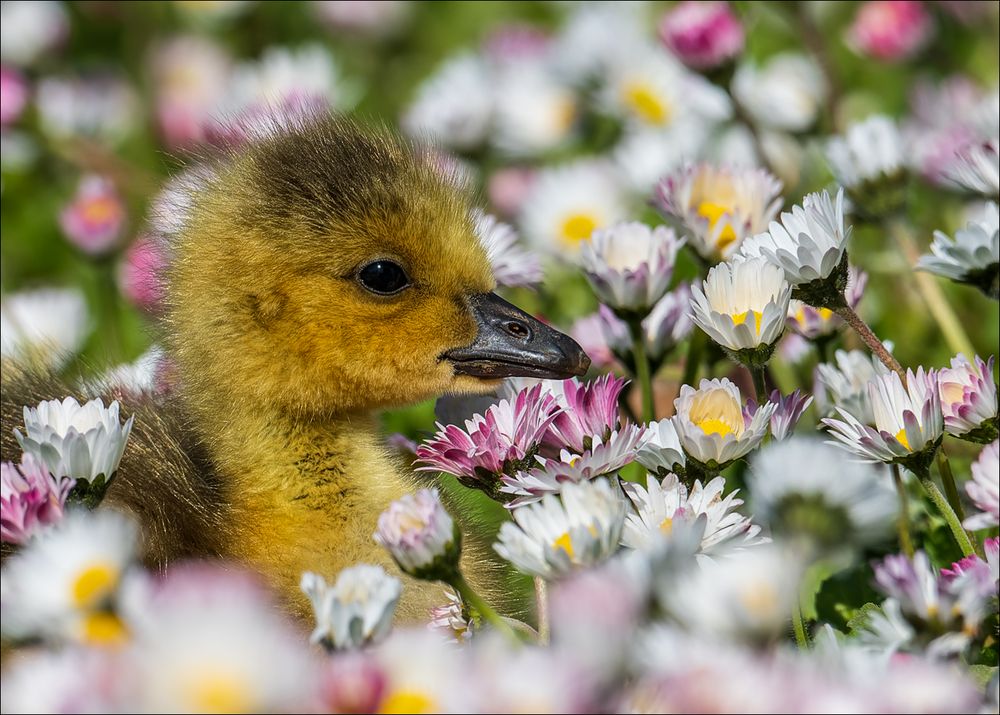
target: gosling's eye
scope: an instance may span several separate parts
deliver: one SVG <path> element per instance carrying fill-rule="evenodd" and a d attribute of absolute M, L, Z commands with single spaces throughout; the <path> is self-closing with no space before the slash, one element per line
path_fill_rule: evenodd
<path fill-rule="evenodd" d="M 358 279 L 362 286 L 374 293 L 382 295 L 391 295 L 399 292 L 411 284 L 403 268 L 395 262 L 383 259 L 372 262 L 362 267 L 358 273 Z"/>

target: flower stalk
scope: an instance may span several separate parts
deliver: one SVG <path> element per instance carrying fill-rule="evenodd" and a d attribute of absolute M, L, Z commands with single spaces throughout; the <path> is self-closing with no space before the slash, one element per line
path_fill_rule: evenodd
<path fill-rule="evenodd" d="M 646 350 L 641 320 L 630 320 L 628 324 L 633 344 L 633 355 L 635 363 L 635 375 L 641 391 L 642 399 L 642 418 L 644 424 L 655 420 L 655 411 L 652 378 L 648 356 Z"/>
<path fill-rule="evenodd" d="M 845 303 L 833 309 L 853 330 L 886 367 L 898 374 L 904 385 L 906 384 L 906 376 L 902 367 L 877 336 L 859 315 L 856 311 Z"/>
<path fill-rule="evenodd" d="M 898 464 L 891 464 L 894 484 L 899 498 L 899 512 L 897 520 L 897 530 L 901 549 L 906 556 L 912 559 L 915 552 L 912 539 L 909 515 L 909 506 L 908 497 L 899 466 Z"/>
<path fill-rule="evenodd" d="M 931 478 L 929 469 L 925 467 L 918 471 L 917 475 L 925 491 L 939 512 L 945 519 L 956 541 L 965 557 L 975 555 L 975 549 L 968 534 L 963 527 L 961 521 L 945 497 Z"/>
<path fill-rule="evenodd" d="M 534 579 L 534 585 L 536 601 L 538 633 L 538 641 L 539 645 L 548 645 L 550 638 L 550 620 L 549 601 L 547 583 L 544 578 L 537 576 Z"/>
<path fill-rule="evenodd" d="M 512 642 L 520 644 L 521 640 L 517 633 L 485 600 L 480 597 L 464 578 L 460 571 L 455 570 L 446 582 L 456 590 L 466 604 L 478 614 L 481 618 L 489 623 L 497 632 L 501 633 Z"/>

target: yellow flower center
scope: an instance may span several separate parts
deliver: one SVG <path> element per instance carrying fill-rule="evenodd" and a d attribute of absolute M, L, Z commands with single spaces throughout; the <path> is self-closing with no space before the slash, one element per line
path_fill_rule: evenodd
<path fill-rule="evenodd" d="M 772 585 L 765 583 L 752 584 L 752 588 L 742 593 L 740 599 L 744 607 L 752 616 L 765 617 L 771 614 L 774 610 L 778 602 L 778 595 L 775 589 Z"/>
<path fill-rule="evenodd" d="M 744 427 L 741 407 L 725 389 L 711 389 L 706 391 L 697 393 L 693 399 L 689 415 L 690 420 L 706 434 L 719 434 L 723 436 L 734 434 L 738 437 L 743 433 Z"/>
<path fill-rule="evenodd" d="M 940 382 L 940 391 L 943 405 L 952 405 L 958 403 L 962 403 L 964 399 L 964 388 L 962 384 L 954 382 Z"/>
<path fill-rule="evenodd" d="M 575 213 L 566 217 L 560 228 L 560 237 L 565 244 L 574 245 L 590 238 L 594 230 L 598 228 L 600 224 L 596 216 L 586 213 Z"/>
<path fill-rule="evenodd" d="M 120 575 L 117 568 L 109 562 L 96 562 L 91 564 L 79 573 L 72 585 L 72 601 L 75 606 L 82 609 L 88 609 L 94 607 L 111 595 L 117 585 Z"/>
<path fill-rule="evenodd" d="M 671 517 L 667 517 L 660 523 L 659 528 L 660 532 L 665 535 L 669 535 L 672 533 L 673 525 L 673 520 Z"/>
<path fill-rule="evenodd" d="M 118 207 L 115 201 L 106 197 L 92 199 L 86 201 L 82 207 L 81 212 L 82 216 L 87 223 L 103 223 L 115 217 L 118 213 Z"/>
<path fill-rule="evenodd" d="M 714 232 L 719 221 L 731 214 L 731 209 L 724 205 L 707 201 L 703 201 L 698 205 L 697 213 L 708 221 L 708 230 L 710 234 Z M 719 251 L 723 250 L 729 245 L 737 240 L 737 236 L 730 222 L 728 220 L 716 238 L 716 246 Z"/>
<path fill-rule="evenodd" d="M 815 309 L 820 318 L 823 322 L 830 320 L 833 314 L 833 311 L 827 308 L 820 308 Z M 804 304 L 798 308 L 795 314 L 795 319 L 799 324 L 804 326 L 806 322 L 805 308 Z"/>
<path fill-rule="evenodd" d="M 650 124 L 661 126 L 669 123 L 673 113 L 671 106 L 647 83 L 639 81 L 634 81 L 626 84 L 623 89 L 623 100 L 626 106 L 641 119 Z"/>
<path fill-rule="evenodd" d="M 912 450 L 907 437 L 905 428 L 898 432 L 895 436 L 896 440 L 900 442 L 907 450 Z"/>
<path fill-rule="evenodd" d="M 404 533 L 417 532 L 424 530 L 426 527 L 426 523 L 414 514 L 404 512 L 398 516 L 398 524 L 400 528 Z"/>
<path fill-rule="evenodd" d="M 436 706 L 434 700 L 424 693 L 411 690 L 397 690 L 383 700 L 378 712 L 387 715 L 418 715 L 435 712 Z"/>
<path fill-rule="evenodd" d="M 207 713 L 249 713 L 255 710 L 246 680 L 231 673 L 216 671 L 200 672 L 186 690 L 188 703 L 192 712 Z"/>
<path fill-rule="evenodd" d="M 574 551 L 572 541 L 569 532 L 567 532 L 555 539 L 552 545 L 554 549 L 562 549 L 568 555 L 571 560 L 574 556 Z"/>
<path fill-rule="evenodd" d="M 115 614 L 104 611 L 96 611 L 84 616 L 82 628 L 82 640 L 88 644 L 100 646 L 111 646 L 120 644 L 127 640 L 128 632 L 124 624 Z"/>
<path fill-rule="evenodd" d="M 564 134 L 572 127 L 577 115 L 577 106 L 575 101 L 570 98 L 566 98 L 558 103 L 555 113 L 555 125 L 560 134 Z"/>
<path fill-rule="evenodd" d="M 755 311 L 745 311 L 742 313 L 736 314 L 731 316 L 734 326 L 745 323 L 749 314 L 753 314 L 755 325 L 755 334 L 759 335 L 760 333 L 762 317 L 762 313 Z"/>

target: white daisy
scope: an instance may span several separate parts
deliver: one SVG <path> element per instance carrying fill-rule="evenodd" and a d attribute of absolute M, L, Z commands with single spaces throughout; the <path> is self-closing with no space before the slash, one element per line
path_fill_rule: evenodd
<path fill-rule="evenodd" d="M 690 457 L 702 464 L 720 468 L 743 456 L 760 444 L 767 432 L 770 418 L 777 405 L 769 401 L 751 411 L 745 408 L 739 388 L 726 378 L 701 381 L 697 390 L 688 385 L 683 385 L 674 403 L 675 415 L 672 419 L 680 443 L 688 458 L 686 469 L 691 470 Z"/>
<path fill-rule="evenodd" d="M 644 439 L 635 457 L 636 461 L 650 471 L 661 476 L 665 476 L 669 473 L 676 470 L 683 470 L 685 463 L 685 455 L 678 436 L 674 422 L 671 418 L 665 418 L 647 425 Z"/>
<path fill-rule="evenodd" d="M 719 264 L 712 268 L 702 286 L 694 286 L 691 303 L 694 322 L 721 346 L 733 351 L 750 350 L 775 345 L 784 330 L 792 288 L 785 280 L 784 270 L 760 257 Z"/>
<path fill-rule="evenodd" d="M 960 187 L 995 199 L 1000 193 L 1000 140 L 995 136 L 984 141 L 971 143 L 957 153 L 956 158 L 945 172 L 946 179 Z M 997 131 L 996 118 L 994 117 L 992 130 Z"/>
<path fill-rule="evenodd" d="M 403 587 L 398 579 L 387 574 L 383 568 L 375 565 L 360 564 L 341 571 L 333 585 L 329 585 L 322 576 L 309 572 L 302 573 L 301 588 L 311 602 L 317 625 L 310 637 L 311 643 L 322 643 L 331 649 L 356 648 L 382 640 L 390 630 L 395 609 Z"/>
<path fill-rule="evenodd" d="M 374 653 L 379 669 L 379 687 L 381 694 L 378 704 L 378 710 L 385 713 L 422 713 L 465 712 L 455 701 L 462 696 L 462 688 L 456 688 L 456 674 L 460 672 L 464 651 L 455 648 L 436 633 L 424 628 L 405 630 L 395 630 Z"/>
<path fill-rule="evenodd" d="M 581 243 L 589 239 L 595 230 L 609 226 L 624 219 L 626 214 L 625 199 L 610 170 L 602 163 L 584 161 L 540 171 L 529 195 L 522 205 L 519 223 L 526 238 L 539 250 L 551 254 L 574 254 L 579 250 Z"/>
<path fill-rule="evenodd" d="M 44 288 L 6 295 L 0 305 L 0 353 L 3 357 L 23 362 L 36 360 L 49 369 L 60 371 L 81 348 L 90 331 L 91 323 L 86 303 L 82 293 L 75 289 Z"/>
<path fill-rule="evenodd" d="M 418 137 L 425 136 L 435 142 L 454 149 L 467 150 L 478 147 L 486 141 L 493 120 L 495 101 L 490 74 L 486 65 L 481 59 L 468 53 L 451 58 L 418 88 L 416 97 L 403 118 L 402 125 L 409 134 Z"/>
<path fill-rule="evenodd" d="M 134 422 L 134 414 L 122 425 L 119 416 L 119 403 L 115 400 L 106 408 L 100 398 L 92 400 L 81 406 L 72 396 L 61 400 L 44 401 L 35 408 L 24 407 L 24 433 L 14 429 L 15 436 L 23 450 L 32 454 L 45 465 L 55 477 L 68 477 L 93 483 L 110 480 L 117 469 Z"/>
<path fill-rule="evenodd" d="M 545 66 L 536 62 L 521 61 L 505 68 L 494 82 L 496 87 L 494 128 L 490 136 L 491 142 L 502 152 L 515 157 L 534 156 L 558 149 L 572 139 L 579 110 L 576 94 L 571 88 L 559 82 Z"/>
<path fill-rule="evenodd" d="M 608 481 L 603 479 L 565 484 L 559 497 L 549 494 L 541 502 L 517 508 L 512 513 L 514 521 L 502 524 L 494 549 L 524 573 L 549 579 L 567 574 L 575 568 L 592 566 L 605 560 L 616 550 L 622 530 L 626 511 L 626 504 L 620 493 L 612 489 Z"/>
<path fill-rule="evenodd" d="M 658 185 L 655 202 L 663 213 L 681 223 L 690 237 L 690 244 L 705 260 L 716 261 L 733 255 L 746 237 L 763 232 L 781 207 L 781 182 L 763 169 L 723 165 L 689 164 L 664 178 Z"/>
<path fill-rule="evenodd" d="M 599 299 L 613 309 L 639 313 L 644 317 L 665 294 L 671 281 L 677 254 L 683 243 L 671 229 L 661 226 L 653 228 L 638 222 L 616 224 L 594 232 L 590 241 L 581 247 L 580 260 L 589 281 Z"/>
<path fill-rule="evenodd" d="M 810 194 L 805 197 L 801 206 L 794 206 L 791 212 L 781 213 L 781 222 L 771 221 L 767 232 L 752 237 L 743 242 L 740 253 L 748 257 L 763 257 L 784 270 L 786 280 L 794 287 L 828 278 L 841 266 L 850 234 L 850 228 L 845 229 L 843 202 L 844 196 L 842 188 L 837 194 L 835 205 L 828 192 Z"/>
<path fill-rule="evenodd" d="M 577 84 L 582 84 L 603 76 L 630 48 L 648 42 L 648 21 L 646 9 L 642 3 L 624 2 L 595 2 L 570 5 L 570 13 L 553 42 L 552 52 L 554 65 L 558 74 Z"/>
<path fill-rule="evenodd" d="M 690 493 L 675 475 L 667 474 L 661 481 L 647 474 L 647 488 L 632 482 L 623 483 L 622 488 L 634 507 L 627 516 L 622 537 L 622 544 L 630 548 L 644 550 L 650 548 L 664 536 L 669 537 L 676 521 L 693 521 L 703 514 L 706 518 L 706 525 L 699 551 L 707 554 L 736 545 L 756 544 L 760 528 L 734 509 L 743 504 L 743 500 L 736 497 L 738 490 L 734 490 L 724 498 L 725 479 L 719 475 L 704 485 L 696 479 Z"/>
<path fill-rule="evenodd" d="M 5 64 L 27 65 L 42 57 L 56 46 L 66 37 L 69 27 L 69 19 L 64 4 L 60 2 L 41 2 L 20 0 L 2 3 L 0 30 L 0 56 Z"/>
<path fill-rule="evenodd" d="M 456 526 L 441 502 L 437 489 L 423 489 L 412 494 L 408 494 L 392 502 L 379 518 L 374 538 L 377 543 L 386 548 L 403 571 L 411 575 L 415 575 L 456 568 L 460 545 Z"/>
<path fill-rule="evenodd" d="M 998 419 L 997 387 L 993 379 L 993 356 L 987 362 L 975 355 L 973 364 L 963 355 L 952 358 L 950 368 L 941 369 L 937 376 L 946 431 L 953 436 L 985 442 L 997 437 Z"/>
<path fill-rule="evenodd" d="M 822 413 L 834 414 L 836 408 L 846 410 L 864 424 L 872 425 L 876 421 L 868 394 L 867 384 L 875 377 L 888 374 L 888 368 L 875 356 L 859 350 L 846 351 L 837 349 L 834 356 L 836 364 L 824 363 L 817 364 L 817 382 L 822 389 L 816 390 L 816 397 Z"/>
<path fill-rule="evenodd" d="M 954 239 L 940 231 L 935 231 L 929 254 L 922 255 L 917 264 L 917 269 L 929 271 L 958 282 L 972 283 L 994 298 L 999 296 L 998 279 L 1000 272 L 1000 211 L 996 202 L 989 202 L 981 220 L 968 222 L 966 228 L 956 231 Z"/>
<path fill-rule="evenodd" d="M 644 198 L 648 196 L 661 178 L 683 165 L 685 161 L 701 154 L 702 147 L 709 137 L 709 126 L 704 122 L 692 121 L 683 118 L 676 120 L 667 133 L 651 127 L 639 126 L 626 127 L 622 137 L 612 151 L 613 162 L 617 171 L 632 191 Z"/>
<path fill-rule="evenodd" d="M 5 561 L 3 571 L 4 591 L 2 605 L 4 633 L 9 637 L 21 638 L 33 636 L 98 644 L 118 643 L 126 637 L 126 629 L 114 609 L 123 577 L 133 561 L 137 535 L 134 525 L 116 512 L 103 510 L 96 512 L 70 511 L 60 523 L 42 532 L 19 552 Z"/>
<path fill-rule="evenodd" d="M 996 477 L 1000 472 L 1000 442 L 995 441 L 985 447 L 971 467 L 972 479 L 966 483 L 965 488 L 970 499 L 980 511 L 966 518 L 963 524 L 966 528 L 975 530 L 1000 526 L 1000 483 Z"/>
<path fill-rule="evenodd" d="M 801 54 L 788 52 L 773 56 L 761 67 L 752 62 L 742 64 L 735 73 L 732 84 L 732 91 L 736 100 L 759 125 L 783 131 L 798 132 L 808 130 L 814 123 L 826 100 L 827 84 L 820 68 L 811 58 Z"/>
<path fill-rule="evenodd" d="M 855 453 L 868 461 L 893 462 L 906 459 L 930 446 L 934 446 L 943 434 L 944 422 L 937 382 L 937 374 L 935 370 L 925 371 L 921 366 L 916 373 L 907 369 L 907 384 L 904 388 L 899 375 L 893 372 L 873 378 L 866 387 L 874 418 L 874 426 L 863 424 L 846 409 L 837 408 L 842 420 L 827 418 L 821 421 L 831 429 L 830 435 L 837 441 L 831 443 Z"/>
<path fill-rule="evenodd" d="M 472 218 L 476 234 L 487 253 L 497 283 L 502 286 L 527 286 L 541 283 L 544 274 L 540 261 L 536 255 L 520 246 L 517 234 L 513 227 L 476 208 L 473 212 Z"/>
<path fill-rule="evenodd" d="M 826 151 L 828 161 L 838 182 L 849 189 L 859 188 L 863 183 L 892 178 L 904 170 L 907 162 L 901 134 L 895 122 L 887 116 L 877 115 L 850 125 L 843 137 L 835 137 L 829 141 Z"/>
<path fill-rule="evenodd" d="M 833 549 L 849 543 L 865 546 L 880 543 L 892 531 L 898 508 L 897 497 L 886 475 L 872 465 L 850 459 L 843 451 L 835 449 L 813 438 L 795 437 L 764 446 L 752 460 L 748 483 L 755 513 L 761 522 L 770 526 L 772 533 L 806 537 L 822 548 Z"/>
<path fill-rule="evenodd" d="M 105 75 L 88 77 L 54 76 L 49 75 L 37 85 L 35 98 L 40 124 L 45 133 L 59 140 L 80 139 L 94 139 L 111 143 L 120 142 L 135 129 L 141 110 L 136 92 L 125 79 L 117 75 Z"/>

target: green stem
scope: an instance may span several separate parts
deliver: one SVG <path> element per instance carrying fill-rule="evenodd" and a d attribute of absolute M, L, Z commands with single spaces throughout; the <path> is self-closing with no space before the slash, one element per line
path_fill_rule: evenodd
<path fill-rule="evenodd" d="M 802 613 L 801 606 L 796 598 L 792 614 L 793 628 L 797 645 L 800 649 L 805 650 L 809 648 L 809 639 L 806 630 Z"/>
<path fill-rule="evenodd" d="M 629 327 L 632 338 L 633 348 L 633 356 L 635 364 L 635 376 L 641 390 L 642 398 L 642 415 L 643 423 L 648 423 L 655 420 L 655 414 L 652 379 L 648 357 L 646 352 L 645 341 L 641 321 L 634 320 L 629 322 Z"/>
<path fill-rule="evenodd" d="M 959 521 L 964 521 L 965 517 L 964 510 L 962 506 L 956 482 L 948 458 L 943 451 L 939 451 L 938 456 L 938 465 L 947 498 Z"/>
<path fill-rule="evenodd" d="M 459 571 L 448 582 L 459 594 L 463 600 L 495 629 L 513 642 L 520 644 L 521 640 L 513 628 L 487 603 L 469 585 Z"/>
<path fill-rule="evenodd" d="M 922 474 L 917 474 L 923 487 L 929 497 L 948 524 L 950 529 L 964 556 L 974 555 L 975 551 L 969 536 L 962 526 L 961 522 L 945 497 L 930 477 L 929 470 L 925 469 Z"/>
<path fill-rule="evenodd" d="M 758 405 L 763 405 L 767 402 L 768 398 L 765 377 L 764 366 L 753 366 L 748 368 L 752 378 Z"/>
<path fill-rule="evenodd" d="M 898 535 L 902 551 L 907 557 L 912 558 L 914 554 L 914 549 L 910 526 L 908 497 L 899 466 L 893 463 L 892 468 L 893 479 L 899 499 L 899 512 L 897 523 Z"/>
<path fill-rule="evenodd" d="M 547 587 L 547 583 L 542 577 L 536 576 L 534 579 L 537 612 L 538 640 L 539 645 L 548 645 L 550 638 L 550 629 L 549 606 Z"/>
<path fill-rule="evenodd" d="M 700 330 L 694 329 L 690 336 L 687 355 L 685 360 L 684 371 L 681 380 L 681 385 L 689 385 L 693 386 L 697 377 L 705 346 L 704 334 Z"/>

